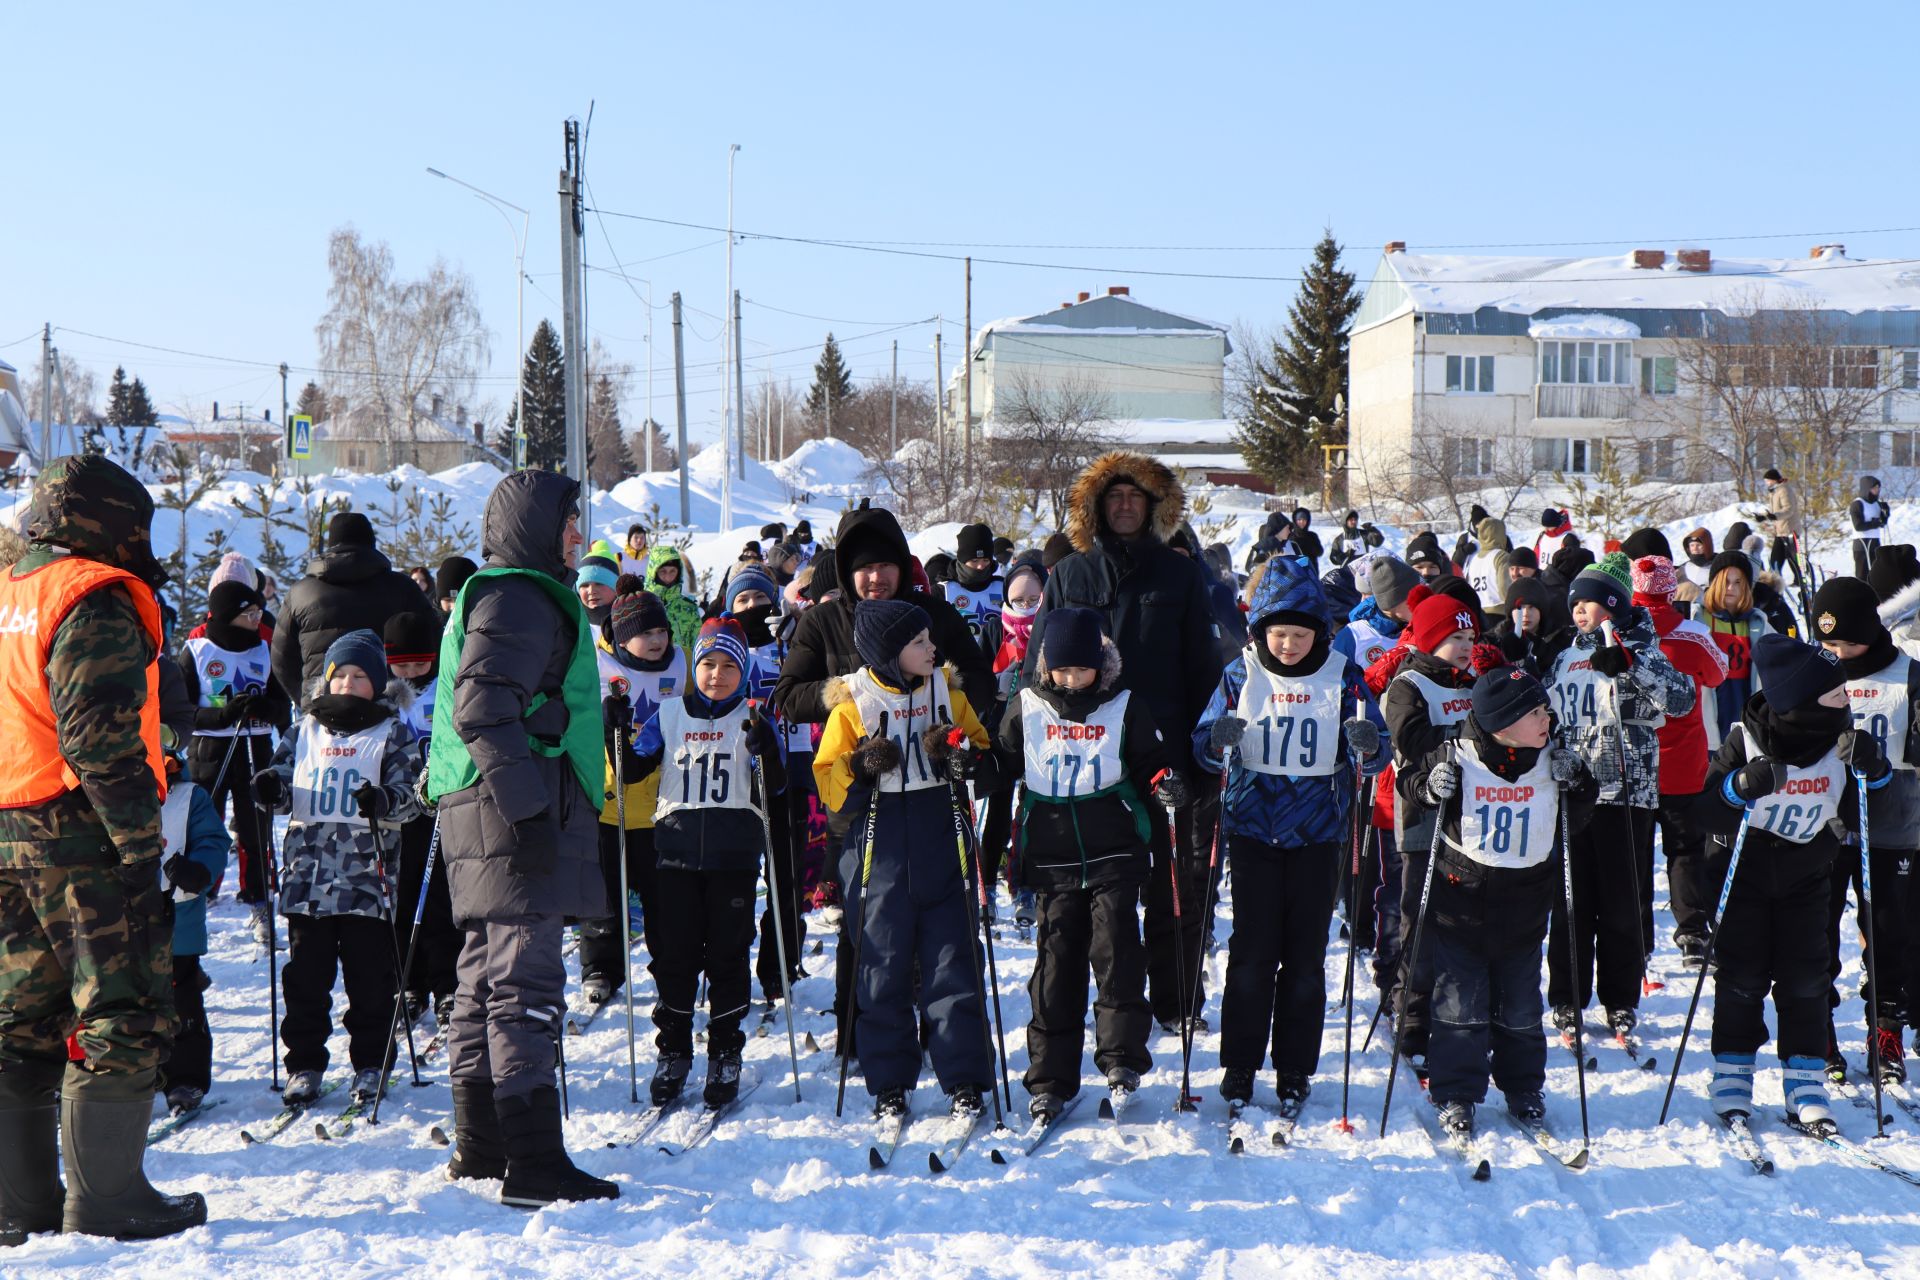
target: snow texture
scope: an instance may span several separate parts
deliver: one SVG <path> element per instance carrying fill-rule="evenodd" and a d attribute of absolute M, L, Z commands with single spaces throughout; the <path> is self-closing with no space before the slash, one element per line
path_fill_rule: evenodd
<path fill-rule="evenodd" d="M 1565 339 L 1632 340 L 1642 336 L 1638 325 L 1617 317 L 1595 313 L 1562 315 L 1548 320 L 1535 320 L 1529 324 L 1528 333 L 1533 339 Z"/>

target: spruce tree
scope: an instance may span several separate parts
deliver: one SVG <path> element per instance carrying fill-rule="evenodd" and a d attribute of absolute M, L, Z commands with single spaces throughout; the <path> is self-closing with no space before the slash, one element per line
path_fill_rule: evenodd
<path fill-rule="evenodd" d="M 106 412 L 106 425 L 120 427 L 136 425 L 128 415 L 128 396 L 130 390 L 123 366 L 116 366 L 110 384 Z"/>
<path fill-rule="evenodd" d="M 140 426 L 152 426 L 157 424 L 158 415 L 142 379 L 135 377 L 128 391 L 126 409 L 129 425 Z"/>
<path fill-rule="evenodd" d="M 591 391 L 587 426 L 588 474 L 590 483 L 597 488 L 608 489 L 635 471 L 619 415 L 618 394 L 611 377 L 603 373 L 596 378 Z"/>
<path fill-rule="evenodd" d="M 806 398 L 805 407 L 807 414 L 817 422 L 825 423 L 830 420 L 830 412 L 837 413 L 856 398 L 857 392 L 851 373 L 831 332 L 829 332 L 814 371 L 814 379 Z"/>
<path fill-rule="evenodd" d="M 1346 396 L 1348 373 L 1348 327 L 1362 300 L 1353 274 L 1338 267 L 1341 248 L 1328 228 L 1316 248 L 1289 313 L 1284 333 L 1266 358 L 1253 358 L 1255 380 L 1247 413 L 1236 432 L 1236 441 L 1252 469 L 1278 487 L 1287 488 L 1319 474 L 1322 464 L 1321 446 L 1346 443 L 1345 418 L 1335 401 Z"/>
<path fill-rule="evenodd" d="M 316 423 L 327 420 L 332 414 L 328 396 L 316 383 L 310 380 L 302 389 L 297 400 L 295 412 L 309 416 Z"/>
<path fill-rule="evenodd" d="M 522 375 L 524 394 L 528 465 L 556 471 L 565 469 L 567 449 L 565 434 L 565 372 L 561 344 L 551 324 L 543 319 L 538 326 L 525 356 Z"/>

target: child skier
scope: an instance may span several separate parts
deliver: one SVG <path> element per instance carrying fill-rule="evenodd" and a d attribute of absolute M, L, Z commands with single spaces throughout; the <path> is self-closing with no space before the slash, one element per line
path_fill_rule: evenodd
<path fill-rule="evenodd" d="M 172 987 L 177 1026 L 171 1052 L 161 1071 L 160 1086 L 170 1110 L 177 1113 L 195 1109 L 210 1089 L 213 1045 L 203 996 L 210 983 L 200 960 L 207 950 L 206 896 L 217 875 L 224 870 L 232 844 L 208 795 L 185 776 L 180 756 L 170 751 L 166 757 L 168 791 L 160 813 L 163 844 L 160 870 L 162 886 L 173 900 Z"/>
<path fill-rule="evenodd" d="M 1300 562 L 1276 556 L 1261 577 L 1249 611 L 1251 641 L 1226 669 L 1192 735 L 1194 757 L 1211 772 L 1228 767 L 1221 822 L 1233 876 L 1236 927 L 1231 935 L 1221 1014 L 1222 1098 L 1247 1104 L 1270 1043 L 1282 1114 L 1298 1115 L 1318 1061 L 1324 1012 L 1325 953 L 1338 871 L 1351 861 L 1349 815 L 1355 801 L 1355 770 L 1375 776 L 1389 760 L 1381 716 L 1356 664 L 1330 649 L 1330 625 L 1320 587 Z"/>
<path fill-rule="evenodd" d="M 1101 634 L 1099 615 L 1088 609 L 1064 608 L 1051 615 L 1032 685 L 1018 692 L 1002 719 L 997 739 L 1003 764 L 1025 781 L 1019 821 L 1023 849 L 1022 885 L 1039 896 L 1038 956 L 1029 986 L 1033 1010 L 1027 1034 L 1030 1063 L 1024 1079 L 1034 1116 L 1053 1116 L 1079 1091 L 1089 963 L 1098 989 L 1095 1010 L 1095 1064 L 1115 1093 L 1131 1093 L 1151 1061 L 1147 1046 L 1153 1020 L 1145 997 L 1146 957 L 1138 919 L 1139 890 L 1149 870 L 1148 838 L 1155 815 L 1145 796 L 1170 757 L 1145 705 L 1116 688 L 1121 666 L 1118 649 Z"/>
<path fill-rule="evenodd" d="M 1756 1053 L 1767 1038 L 1762 1006 L 1770 987 L 1779 1021 L 1777 1038 L 1788 1118 L 1804 1126 L 1833 1126 L 1823 1074 L 1829 968 L 1824 937 L 1834 858 L 1841 853 L 1842 832 L 1858 830 L 1857 787 L 1851 773 L 1864 774 L 1871 790 L 1886 787 L 1892 770 L 1873 733 L 1852 727 L 1845 672 L 1837 656 L 1778 634 L 1758 640 L 1752 656 L 1763 686 L 1715 754 L 1697 810 L 1703 824 L 1727 841 L 1744 820 L 1748 828 L 1725 912 L 1713 939 L 1717 974 L 1711 1046 L 1714 1062 L 1711 1105 L 1721 1116 L 1751 1114 Z"/>
<path fill-rule="evenodd" d="M 1659 804 L 1660 749 L 1656 730 L 1664 717 L 1684 716 L 1695 704 L 1694 683 L 1666 658 L 1647 612 L 1631 603 L 1630 572 L 1625 555 L 1615 551 L 1577 575 L 1568 589 L 1575 628 L 1572 644 L 1558 656 L 1546 683 L 1556 702 L 1556 742 L 1577 751 L 1600 786 L 1593 816 L 1574 832 L 1571 851 L 1576 919 L 1568 921 L 1563 903 L 1555 909 L 1549 955 L 1549 994 L 1556 1029 L 1570 1038 L 1575 1021 L 1597 991 L 1610 1031 L 1623 1041 L 1634 1029 L 1652 940 L 1642 927 L 1641 895 L 1651 889 L 1653 818 Z"/>
<path fill-rule="evenodd" d="M 293 1107 L 317 1100 L 328 1061 L 331 997 L 336 971 L 344 975 L 353 1077 L 350 1094 L 357 1101 L 373 1100 L 393 1051 L 389 1037 L 395 992 L 391 880 L 392 835 L 374 833 L 370 823 L 402 824 L 420 811 L 412 786 L 422 764 L 414 734 L 385 695 L 389 675 L 382 641 L 363 628 L 343 635 L 327 647 L 321 679 L 267 767 L 253 778 L 256 794 L 276 812 L 291 813 L 280 866 L 279 906 L 288 923 L 288 958 L 282 974 L 286 1007 L 280 1030 L 289 1077 L 282 1101 Z"/>
<path fill-rule="evenodd" d="M 1503 1094 L 1510 1114 L 1525 1124 L 1543 1121 L 1546 1054 L 1540 992 L 1540 950 L 1551 905 L 1562 898 L 1561 805 L 1571 802 L 1568 786 L 1584 775 L 1581 757 L 1569 748 L 1550 746 L 1552 723 L 1547 692 L 1531 674 L 1511 666 L 1493 668 L 1474 681 L 1470 712 L 1457 741 L 1439 746 L 1400 772 L 1402 799 L 1439 814 L 1442 837 L 1427 907 L 1428 962 L 1433 970 L 1433 1026 L 1427 1048 L 1428 1091 L 1445 1129 L 1460 1136 L 1472 1133 L 1476 1107 L 1485 1100 L 1489 1076 Z"/>
<path fill-rule="evenodd" d="M 1913 921 L 1908 920 L 1898 887 L 1908 878 L 1900 870 L 1920 842 L 1920 666 L 1900 650 L 1879 618 L 1874 590 L 1858 578 L 1838 575 L 1823 583 L 1812 599 L 1812 625 L 1822 647 L 1841 660 L 1854 728 L 1869 732 L 1894 769 L 1886 785 L 1869 796 L 1870 869 L 1877 884 L 1887 887 L 1874 900 L 1870 922 L 1861 908 L 1861 924 L 1869 926 L 1878 989 L 1862 992 L 1879 1017 L 1869 1031 L 1882 1080 L 1893 1084 L 1906 1080 L 1902 1026 L 1914 1018 L 1914 996 L 1904 971 Z M 1841 923 L 1849 883 L 1859 892 L 1861 868 L 1857 850 L 1843 850 L 1834 862 L 1826 924 L 1831 976 L 1837 985 L 1840 970 Z M 1839 1003 L 1837 986 L 1829 986 L 1828 1072 L 1844 1076 L 1845 1066 L 1832 1028 L 1831 1009 Z"/>
<path fill-rule="evenodd" d="M 444 857 L 436 857 L 425 891 L 426 901 L 421 917 L 418 942 L 405 993 L 407 1020 L 414 1023 L 431 1007 L 442 1032 L 450 1025 L 462 934 L 453 924 Z M 439 615 L 407 611 L 391 616 L 383 629 L 383 640 L 400 717 L 412 731 L 422 759 L 426 759 L 431 735 L 442 628 Z M 403 954 L 421 896 L 435 824 L 430 814 L 422 813 L 400 825 L 400 859 L 396 879 L 396 926 L 400 931 Z"/>
<path fill-rule="evenodd" d="M 965 948 L 977 947 L 968 902 L 970 867 L 956 827 L 949 778 L 991 768 L 978 757 L 990 745 L 987 734 L 962 692 L 950 687 L 938 664 L 926 611 L 907 601 L 862 599 L 854 611 L 854 640 L 865 667 L 829 682 L 825 698 L 832 707 L 812 766 L 820 794 L 831 810 L 855 814 L 843 854 L 841 884 L 864 900 L 847 908 L 862 925 L 846 944 L 859 952 L 848 1033 L 856 1031 L 854 1050 L 881 1118 L 904 1117 L 922 1056 L 914 1018 L 914 968 L 918 961 L 920 1007 L 929 1024 L 932 1065 L 956 1115 L 979 1112 L 992 1075 L 984 1007 Z M 957 726 L 970 744 L 940 761 L 947 734 Z"/>
<path fill-rule="evenodd" d="M 694 1005 L 702 972 L 708 979 L 708 1069 L 703 1098 L 707 1107 L 721 1107 L 737 1097 L 744 1039 L 740 1026 L 751 999 L 749 956 L 754 934 L 754 907 L 761 860 L 767 853 L 764 831 L 770 796 L 785 785 L 778 730 L 747 697 L 746 679 L 750 661 L 741 627 L 725 615 L 703 624 L 695 647 L 693 685 L 681 697 L 665 699 L 637 734 L 633 750 L 639 761 L 630 776 L 659 774 L 654 836 L 657 871 L 645 925 L 658 998 L 653 1012 L 659 1063 L 648 1089 L 655 1105 L 665 1105 L 682 1091 L 691 1066 Z"/>
<path fill-rule="evenodd" d="M 668 615 L 675 645 L 690 652 L 697 638 L 700 625 L 700 609 L 692 592 L 693 584 L 687 580 L 689 568 L 679 548 L 667 543 L 653 545 L 648 555 L 644 587 L 660 600 Z"/>

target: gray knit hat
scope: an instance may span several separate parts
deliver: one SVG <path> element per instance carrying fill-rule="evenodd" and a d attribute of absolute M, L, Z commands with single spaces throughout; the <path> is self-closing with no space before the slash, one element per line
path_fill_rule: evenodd
<path fill-rule="evenodd" d="M 1368 575 L 1372 594 L 1379 608 L 1385 611 L 1394 609 L 1404 603 L 1413 586 L 1421 582 L 1420 574 L 1405 562 L 1390 556 L 1375 556 Z"/>

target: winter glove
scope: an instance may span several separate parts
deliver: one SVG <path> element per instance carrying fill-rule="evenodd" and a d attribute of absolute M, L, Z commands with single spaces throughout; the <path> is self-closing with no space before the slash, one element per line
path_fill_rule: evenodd
<path fill-rule="evenodd" d="M 849 754 L 849 765 L 857 781 L 870 785 L 878 778 L 898 768 L 903 755 L 897 742 L 887 737 L 869 737 L 862 740 Z"/>
<path fill-rule="evenodd" d="M 1154 787 L 1154 798 L 1163 807 L 1175 809 L 1185 806 L 1190 800 L 1190 790 L 1186 780 L 1178 771 L 1167 770 Z"/>
<path fill-rule="evenodd" d="M 1428 797 L 1436 807 L 1458 793 L 1460 779 L 1459 766 L 1450 760 L 1443 760 L 1432 767 L 1428 775 L 1425 786 Z"/>
<path fill-rule="evenodd" d="M 1762 757 L 1751 761 L 1727 777 L 1723 785 L 1724 792 L 1731 803 L 1742 806 L 1748 805 L 1778 790 L 1786 781 L 1788 769 L 1783 763 Z"/>
<path fill-rule="evenodd" d="M 963 783 L 973 779 L 978 775 L 985 753 L 975 751 L 969 745 L 952 749 L 945 762 L 945 772 L 950 781 L 957 783 Z"/>
<path fill-rule="evenodd" d="M 387 816 L 393 810 L 390 799 L 381 787 L 370 781 L 364 783 L 351 794 L 357 805 L 359 813 L 373 820 L 378 820 Z"/>
<path fill-rule="evenodd" d="M 254 795 L 258 803 L 270 809 L 277 808 L 286 798 L 286 788 L 279 776 L 273 769 L 269 768 L 253 775 L 251 784 Z"/>
<path fill-rule="evenodd" d="M 1371 522 L 1361 525 L 1361 530 L 1365 538 L 1366 545 L 1377 548 L 1384 545 L 1385 537 Z"/>
<path fill-rule="evenodd" d="M 746 749 L 752 755 L 764 758 L 776 752 L 778 745 L 778 737 L 775 728 L 765 715 L 756 707 L 750 711 L 744 737 Z"/>
<path fill-rule="evenodd" d="M 633 708 L 628 698 L 618 694 L 609 694 L 602 700 L 603 721 L 609 731 L 630 739 L 633 727 Z"/>
<path fill-rule="evenodd" d="M 963 732 L 956 743 L 954 736 L 955 732 L 950 726 L 936 724 L 923 731 L 921 737 L 922 750 L 930 763 L 937 769 L 941 769 L 956 750 L 964 748 L 965 738 Z"/>
<path fill-rule="evenodd" d="M 552 874 L 557 863 L 558 846 L 556 826 L 547 812 L 543 811 L 535 816 L 512 823 L 513 847 L 508 856 L 509 867 L 514 873 L 524 876 L 544 876 Z"/>
<path fill-rule="evenodd" d="M 230 698 L 221 710 L 220 727 L 231 727 L 243 723 L 253 716 L 261 700 L 260 695 L 255 693 L 243 693 Z"/>
<path fill-rule="evenodd" d="M 165 862 L 163 869 L 166 876 L 176 888 L 190 895 L 199 896 L 212 885 L 213 875 L 207 868 L 181 853 L 174 855 Z"/>
<path fill-rule="evenodd" d="M 437 802 L 430 797 L 428 791 L 429 774 L 424 768 L 419 771 L 414 780 L 413 787 L 414 794 L 420 805 L 423 812 L 432 813 L 437 809 Z"/>
<path fill-rule="evenodd" d="M 1229 749 L 1238 749 L 1246 733 L 1247 722 L 1231 715 L 1222 717 L 1211 724 L 1209 735 L 1209 747 L 1215 754 L 1222 754 Z"/>
<path fill-rule="evenodd" d="M 1357 717 L 1344 722 L 1342 730 L 1349 753 L 1356 759 L 1362 760 L 1369 759 L 1378 752 L 1380 741 L 1380 734 L 1377 726 L 1364 717 Z"/>
<path fill-rule="evenodd" d="M 1864 775 L 1870 781 L 1876 781 L 1889 769 L 1889 763 L 1877 739 L 1865 730 L 1853 729 L 1842 735 L 1838 745 L 1839 758 L 1852 772 Z"/>
<path fill-rule="evenodd" d="M 1556 746 L 1549 748 L 1549 774 L 1556 783 L 1565 784 L 1575 781 L 1586 766 L 1584 760 L 1578 752 L 1566 747 Z"/>
<path fill-rule="evenodd" d="M 1608 645 L 1603 645 L 1595 649 L 1590 662 L 1593 670 L 1611 679 L 1617 678 L 1628 671 L 1632 664 L 1628 651 L 1624 647 Z"/>

